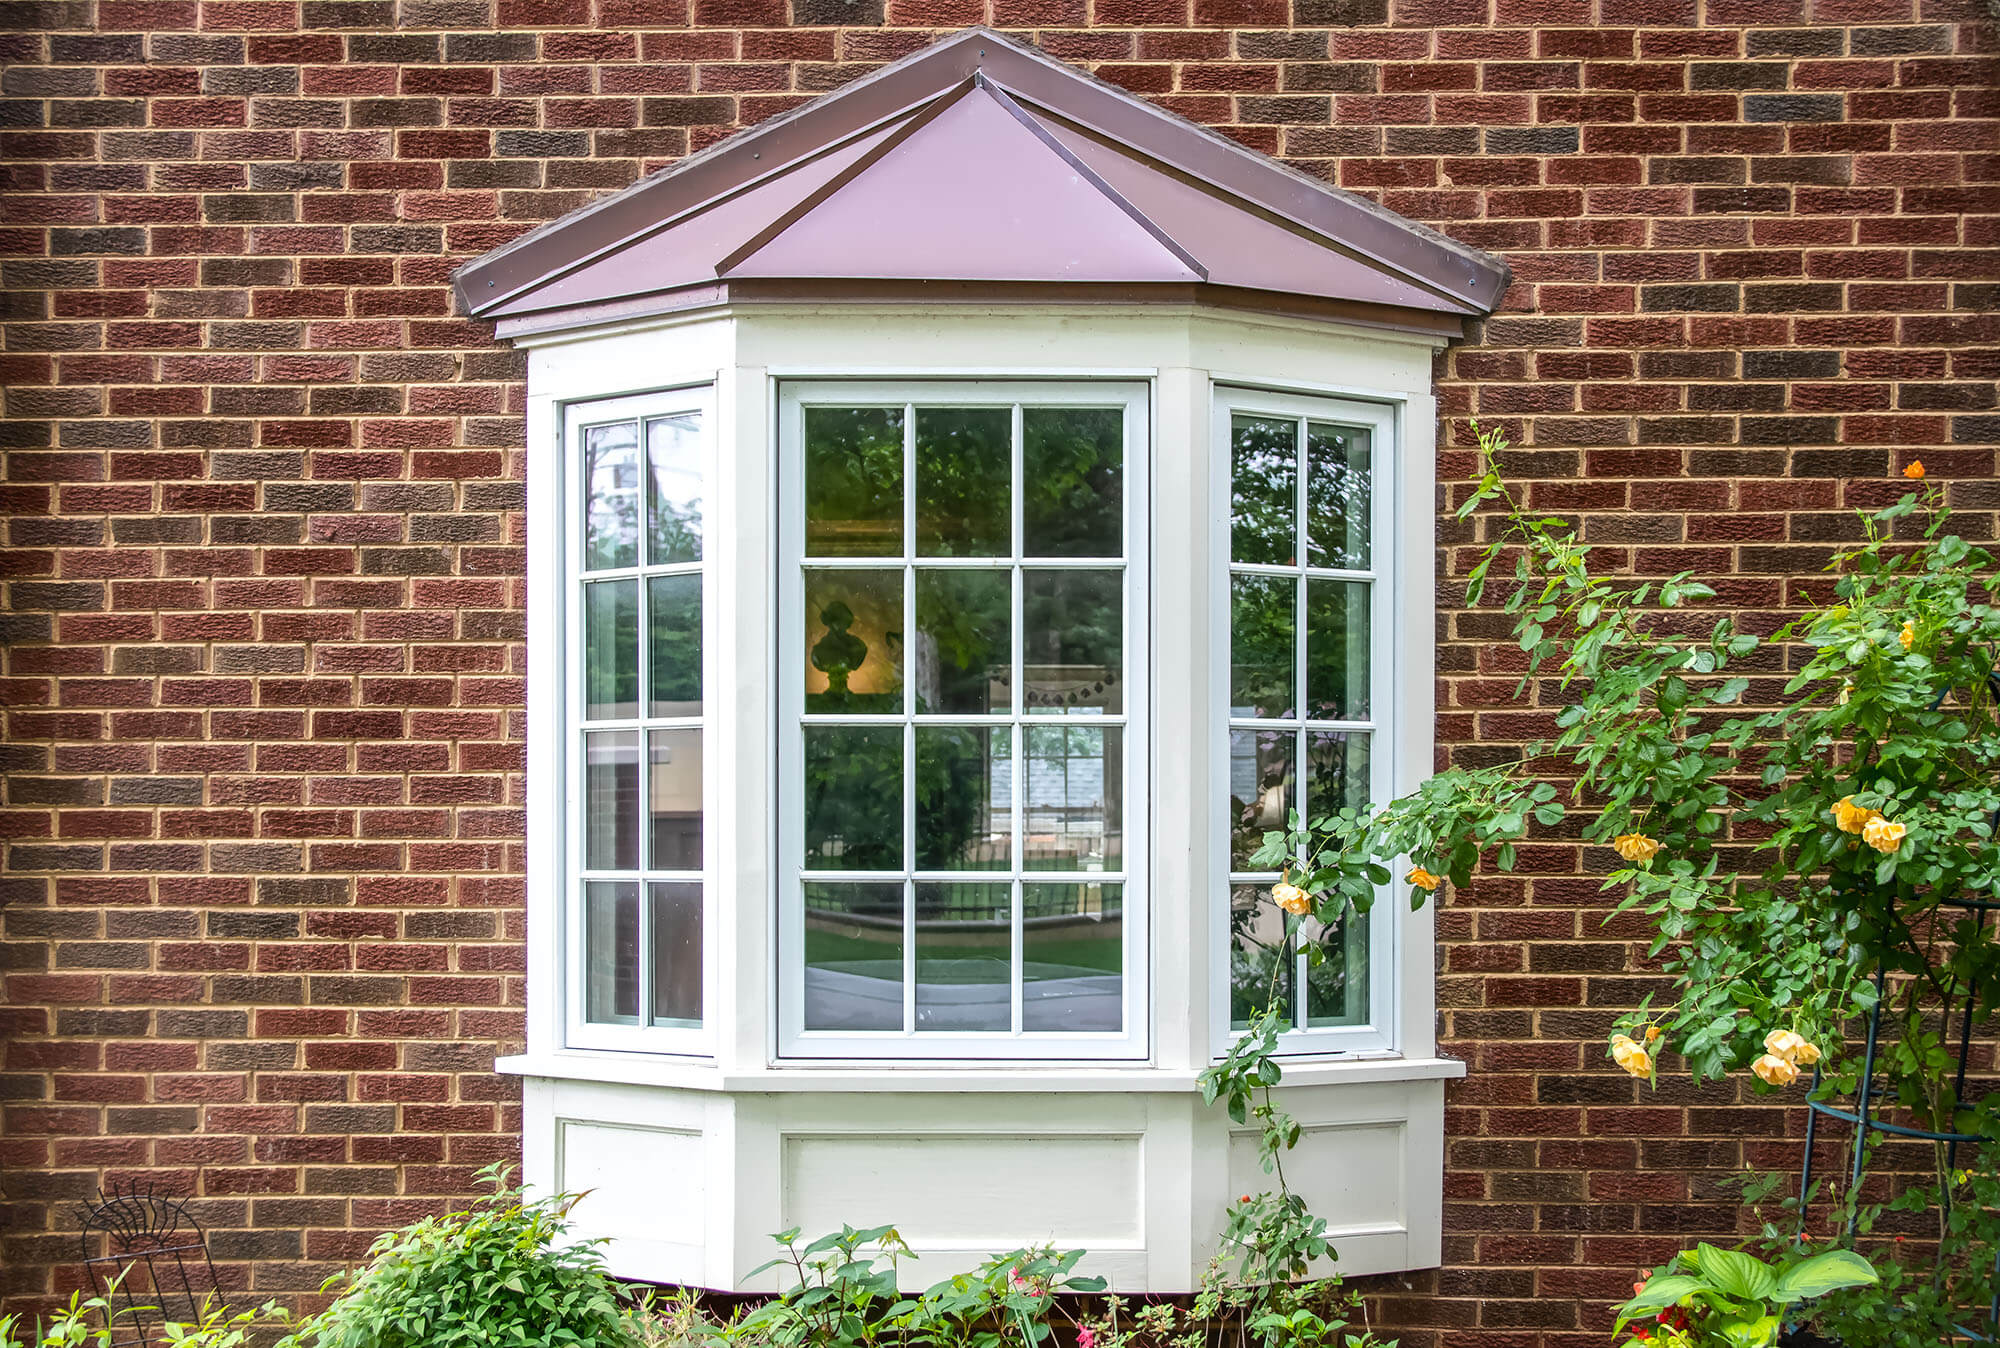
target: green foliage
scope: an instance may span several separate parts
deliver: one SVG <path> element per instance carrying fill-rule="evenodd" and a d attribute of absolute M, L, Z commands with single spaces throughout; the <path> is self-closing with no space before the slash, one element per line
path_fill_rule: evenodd
<path fill-rule="evenodd" d="M 493 1196 L 473 1209 L 427 1218 L 377 1239 L 367 1269 L 331 1279 L 322 1290 L 343 1287 L 328 1309 L 302 1323 L 279 1348 L 535 1348 L 539 1345 L 572 1345 L 576 1348 L 621 1348 L 635 1340 L 615 1284 L 604 1271 L 595 1243 L 563 1244 L 567 1215 L 575 1196 L 531 1199 L 510 1183 L 508 1169 L 495 1165 L 481 1172 L 480 1179 L 494 1188 Z"/>
<path fill-rule="evenodd" d="M 1788 1307 L 1844 1288 L 1874 1287 L 1880 1279 L 1868 1261 L 1850 1250 L 1838 1249 L 1808 1256 L 1792 1255 L 1770 1263 L 1750 1253 L 1702 1243 L 1694 1251 L 1683 1251 L 1654 1273 L 1620 1309 L 1615 1329 L 1620 1332 L 1635 1321 L 1646 1321 L 1628 1342 L 1658 1348 L 1766 1348 L 1777 1343 Z"/>
<path fill-rule="evenodd" d="M 80 1348 L 110 1348 L 117 1343 L 131 1343 L 133 1331 L 126 1309 L 113 1310 L 107 1297 L 85 1297 L 73 1292 L 68 1305 L 46 1324 L 38 1322 L 25 1340 L 18 1335 L 28 1328 L 21 1316 L 0 1316 L 0 1348 Z M 233 1314 L 223 1305 L 205 1298 L 193 1323 L 170 1321 L 158 1326 L 156 1342 L 164 1348 L 246 1348 L 259 1328 L 284 1324 L 288 1317 L 276 1304 Z"/>

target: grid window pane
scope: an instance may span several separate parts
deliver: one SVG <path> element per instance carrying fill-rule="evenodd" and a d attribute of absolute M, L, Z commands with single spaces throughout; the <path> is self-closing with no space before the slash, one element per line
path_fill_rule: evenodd
<path fill-rule="evenodd" d="M 1231 557 L 1238 563 L 1288 565 L 1296 561 L 1297 486 L 1296 423 L 1289 419 L 1236 415 L 1231 422 Z"/>
<path fill-rule="evenodd" d="M 1307 715 L 1314 720 L 1362 720 L 1370 716 L 1370 587 L 1363 583 L 1314 578 L 1307 580 L 1306 620 L 1307 624 Z"/>
<path fill-rule="evenodd" d="M 633 579 L 590 583 L 584 586 L 584 640 L 583 667 L 585 691 L 583 716 L 587 720 L 628 719 L 638 716 L 639 653 L 638 632 L 638 582 Z"/>
<path fill-rule="evenodd" d="M 808 1030 L 901 1030 L 904 1022 L 903 989 L 903 887 L 902 883 L 842 884 L 812 882 L 804 885 L 804 1024 Z"/>
<path fill-rule="evenodd" d="M 1031 723 L 1024 728 L 1027 761 L 1024 788 L 1024 867 L 1029 870 L 1120 871 L 1123 864 L 1123 729 L 1116 727 L 1092 727 L 1071 722 L 1059 725 Z"/>
<path fill-rule="evenodd" d="M 1121 409 L 1027 407 L 1023 410 L 1024 446 L 1023 529 L 1027 557 L 1082 557 L 1111 558 L 1123 556 L 1124 416 Z"/>
<path fill-rule="evenodd" d="M 685 572 L 648 578 L 648 644 L 650 716 L 657 717 L 694 717 L 702 714 L 702 618 L 701 575 Z"/>
<path fill-rule="evenodd" d="M 1309 422 L 1306 433 L 1308 566 L 1333 569 L 1366 569 L 1370 563 L 1370 432 L 1364 428 Z"/>
<path fill-rule="evenodd" d="M 952 409 L 919 408 L 915 419 L 916 552 L 929 556 L 1006 556 L 1011 550 L 1011 462 L 1012 410 L 1005 408 Z"/>
<path fill-rule="evenodd" d="M 826 870 L 899 870 L 903 868 L 903 728 L 898 724 L 882 727 L 812 726 L 805 729 L 805 863 L 808 868 Z"/>
<path fill-rule="evenodd" d="M 686 1028 L 699 1026 L 702 1018 L 702 969 L 703 931 L 702 886 L 697 883 L 654 882 L 648 886 L 651 960 L 652 1016 L 654 1024 Z"/>
<path fill-rule="evenodd" d="M 811 569 L 805 573 L 805 710 L 816 713 L 900 713 L 903 709 L 903 600 L 904 572 L 893 569 Z"/>
<path fill-rule="evenodd" d="M 1293 713 L 1296 676 L 1296 578 L 1239 573 L 1231 577 L 1231 615 L 1230 708 L 1239 717 L 1290 717 Z"/>
<path fill-rule="evenodd" d="M 1301 934 L 1302 941 L 1318 945 L 1324 956 L 1317 965 L 1308 961 L 1305 1022 L 1308 1027 L 1323 1028 L 1364 1024 L 1368 1021 L 1368 989 L 1369 971 L 1367 943 L 1368 915 L 1349 911 L 1329 927 L 1311 922 Z"/>
<path fill-rule="evenodd" d="M 586 429 L 583 435 L 584 466 L 583 539 L 584 570 L 602 570 L 633 566 L 639 559 L 640 476 L 637 421 L 625 421 Z"/>
<path fill-rule="evenodd" d="M 1229 792 L 1230 870 L 1248 872 L 1267 832 L 1285 828 L 1289 812 L 1296 807 L 1296 747 L 1299 732 L 1289 729 L 1238 729 L 1230 732 Z"/>
<path fill-rule="evenodd" d="M 653 564 L 699 562 L 703 556 L 703 473 L 700 419 L 695 413 L 650 419 L 647 424 L 647 560 Z"/>
<path fill-rule="evenodd" d="M 591 870 L 633 870 L 639 867 L 639 761 L 641 732 L 634 729 L 586 733 L 584 737 L 585 807 L 585 867 Z"/>
<path fill-rule="evenodd" d="M 911 656 L 911 677 L 917 713 L 959 714 L 1006 713 L 1011 709 L 1012 577 L 1009 570 L 919 568 L 915 571 L 917 632 Z"/>
<path fill-rule="evenodd" d="M 899 408 L 812 408 L 804 411 L 804 467 L 807 555 L 824 557 L 901 555 L 903 548 L 904 411 Z"/>
<path fill-rule="evenodd" d="M 1011 728 L 918 726 L 915 732 L 915 867 L 919 870 L 962 870 L 1005 873 L 1012 869 Z"/>
<path fill-rule="evenodd" d="M 639 887 L 637 883 L 592 881 L 585 884 L 584 943 L 585 1017 L 597 1023 L 636 1023 L 638 1017 L 640 926 Z"/>
<path fill-rule="evenodd" d="M 1023 965 L 1022 1024 L 1024 1031 L 1118 1033 L 1124 1026 L 1122 885 L 1035 883 L 1023 884 Z"/>
<path fill-rule="evenodd" d="M 1252 1015 L 1276 1001 L 1287 1020 L 1296 1014 L 1296 951 L 1286 937 L 1284 914 L 1269 900 L 1265 885 L 1239 884 L 1231 886 L 1229 913 L 1229 975 L 1231 1027 L 1240 1030 L 1246 1028 Z"/>
<path fill-rule="evenodd" d="M 1023 627 L 1024 701 L 1029 711 L 1068 711 L 1086 709 L 1115 713 L 1123 710 L 1123 574 L 1117 570 L 1031 570 L 1024 573 Z"/>
<path fill-rule="evenodd" d="M 915 884 L 915 1028 L 919 1031 L 1006 1031 L 1012 1027 L 1012 885 L 953 881 Z"/>
<path fill-rule="evenodd" d="M 702 866 L 703 830 L 703 772 L 702 731 L 698 728 L 656 729 L 649 732 L 648 771 L 649 865 L 655 871 L 699 871 Z"/>

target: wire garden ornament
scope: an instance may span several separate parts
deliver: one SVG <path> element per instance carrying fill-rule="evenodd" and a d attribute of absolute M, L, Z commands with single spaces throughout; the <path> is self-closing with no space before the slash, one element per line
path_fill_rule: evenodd
<path fill-rule="evenodd" d="M 186 1208 L 187 1200 L 165 1196 L 136 1185 L 99 1191 L 98 1202 L 81 1209 L 83 1261 L 97 1294 L 106 1300 L 114 1335 L 111 1348 L 146 1348 L 164 1323 L 198 1321 L 205 1306 L 212 1310 L 226 1305 L 203 1229 Z M 94 1237 L 102 1235 L 101 1250 L 93 1254 Z"/>

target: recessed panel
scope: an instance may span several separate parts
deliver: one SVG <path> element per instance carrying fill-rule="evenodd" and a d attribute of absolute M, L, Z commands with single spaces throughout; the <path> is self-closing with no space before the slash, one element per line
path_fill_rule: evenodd
<path fill-rule="evenodd" d="M 784 1139 L 783 1224 L 813 1235 L 851 1225 L 894 1223 L 912 1247 L 1003 1251 L 1059 1237 L 1065 1246 L 1092 1249 L 1138 1245 L 1143 1239 L 1141 1140 L 1134 1135 L 906 1134 L 792 1136 Z"/>
<path fill-rule="evenodd" d="M 572 1211 L 577 1233 L 585 1238 L 609 1237 L 616 1241 L 700 1245 L 706 1238 L 705 1152 L 703 1135 L 693 1131 L 660 1129 L 569 1120 L 557 1120 L 557 1191 L 584 1194 Z"/>
<path fill-rule="evenodd" d="M 1342 1233 L 1356 1236 L 1404 1231 L 1408 1222 L 1406 1139 L 1407 1124 L 1399 1119 L 1390 1121 L 1306 1126 L 1299 1144 L 1285 1155 L 1285 1174 L 1290 1187 L 1303 1198 L 1310 1211 L 1326 1220 L 1337 1250 Z M 1260 1168 L 1256 1133 L 1232 1130 L 1229 1155 L 1229 1193 L 1252 1193 L 1275 1187 L 1274 1181 Z"/>

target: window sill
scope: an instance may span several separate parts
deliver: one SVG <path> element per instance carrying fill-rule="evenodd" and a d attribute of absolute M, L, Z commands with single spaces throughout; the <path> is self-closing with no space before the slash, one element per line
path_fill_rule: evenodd
<path fill-rule="evenodd" d="M 566 1051 L 512 1056 L 496 1060 L 496 1071 L 531 1078 L 731 1093 L 816 1092 L 889 1092 L 1178 1093 L 1199 1090 L 1197 1072 L 1146 1067 L 1043 1065 L 943 1067 L 931 1064 L 907 1067 L 798 1065 L 728 1073 L 711 1064 L 622 1053 Z M 1464 1062 L 1450 1057 L 1404 1058 L 1393 1054 L 1285 1062 L 1283 1086 L 1304 1086 L 1458 1079 L 1467 1074 Z"/>

